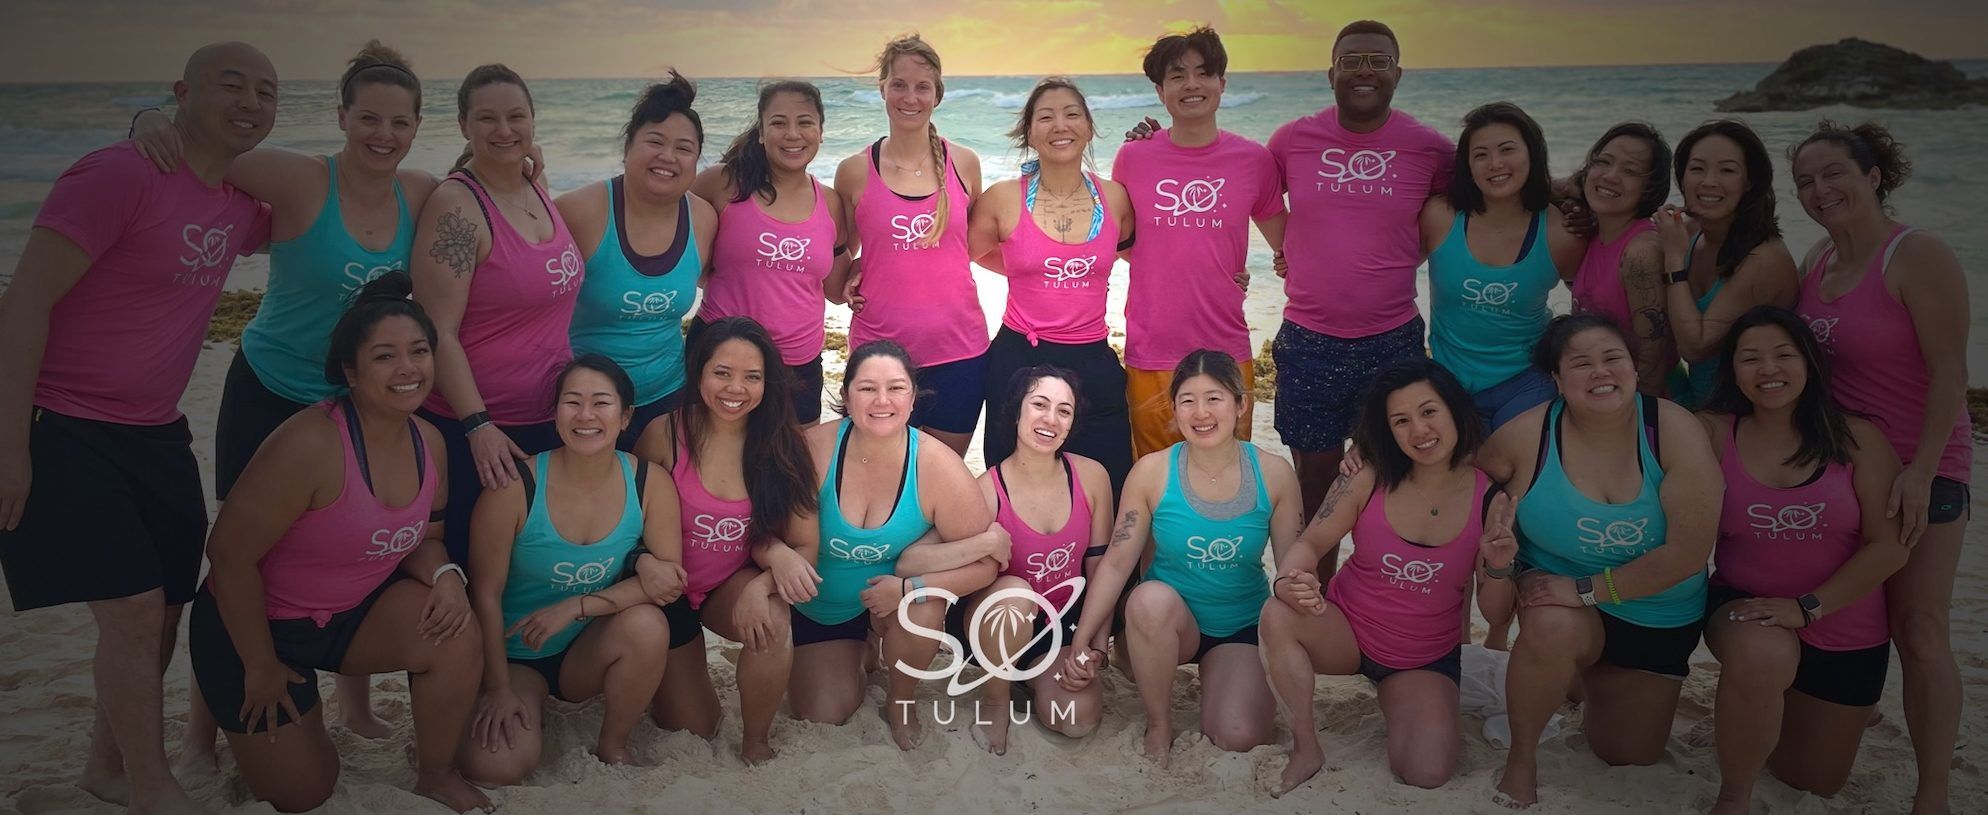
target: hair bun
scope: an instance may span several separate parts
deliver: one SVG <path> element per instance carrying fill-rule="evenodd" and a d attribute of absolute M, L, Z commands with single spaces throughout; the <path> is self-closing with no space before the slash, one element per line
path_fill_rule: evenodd
<path fill-rule="evenodd" d="M 354 296 L 352 300 L 353 305 L 372 302 L 406 300 L 410 298 L 412 293 L 411 277 L 403 271 L 394 270 L 385 273 L 365 284 Z"/>

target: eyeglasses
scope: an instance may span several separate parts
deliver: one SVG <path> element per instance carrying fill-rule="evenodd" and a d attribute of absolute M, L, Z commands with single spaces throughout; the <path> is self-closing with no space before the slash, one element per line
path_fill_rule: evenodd
<path fill-rule="evenodd" d="M 1378 72 L 1385 72 L 1395 67 L 1397 58 L 1392 55 L 1383 53 L 1358 53 L 1341 55 L 1336 62 L 1337 69 L 1341 72 L 1349 73 L 1361 70 L 1363 64 Z"/>

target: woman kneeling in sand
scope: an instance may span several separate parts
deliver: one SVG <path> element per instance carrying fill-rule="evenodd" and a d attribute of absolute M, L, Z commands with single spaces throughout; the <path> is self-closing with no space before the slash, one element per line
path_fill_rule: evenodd
<path fill-rule="evenodd" d="M 1270 593 L 1262 562 L 1266 543 L 1274 549 L 1276 563 L 1285 563 L 1303 521 L 1296 475 L 1288 462 L 1235 438 L 1234 429 L 1247 400 L 1236 360 L 1221 352 L 1202 349 L 1192 352 L 1174 368 L 1172 394 L 1176 424 L 1185 441 L 1139 459 L 1128 477 L 1115 530 L 1088 592 L 1075 642 L 1092 643 L 1106 632 L 1126 583 L 1152 543 L 1152 563 L 1128 596 L 1124 611 L 1131 669 L 1147 715 L 1144 754 L 1165 767 L 1173 739 L 1171 693 L 1177 665 L 1200 663 L 1202 731 L 1215 746 L 1238 753 L 1268 742 L 1273 732 L 1274 703 L 1257 650 L 1259 614 Z M 1097 678 L 1097 654 L 1082 650 L 1066 658 L 1060 669 L 1065 689 L 1081 690 Z"/>
<path fill-rule="evenodd" d="M 590 354 L 571 361 L 556 379 L 555 424 L 562 446 L 535 456 L 519 468 L 520 479 L 485 494 L 475 509 L 471 539 L 472 590 L 484 637 L 484 692 L 462 754 L 465 774 L 482 784 L 508 785 L 520 782 L 537 767 L 543 746 L 542 707 L 548 694 L 573 703 L 604 695 L 606 704 L 595 753 L 604 763 L 632 763 L 628 736 L 661 682 L 667 655 L 668 625 L 660 606 L 676 600 L 684 588 L 676 490 L 661 468 L 615 449 L 616 438 L 631 423 L 634 386 L 627 374 L 605 356 Z"/>
<path fill-rule="evenodd" d="M 312 810 L 331 796 L 339 771 L 339 757 L 324 727 L 314 670 L 360 675 L 406 669 L 411 680 L 417 772 L 416 791 L 462 812 L 491 803 L 457 773 L 455 745 L 474 701 L 480 645 L 459 568 L 448 561 L 436 521 L 447 493 L 437 461 L 444 449 L 439 431 L 413 414 L 433 388 L 436 329 L 419 306 L 406 298 L 412 286 L 404 274 L 390 273 L 363 288 L 331 332 L 326 379 L 350 391 L 291 416 L 259 448 L 217 520 L 207 547 L 211 568 L 206 588 L 195 598 L 188 646 L 201 695 L 224 731 L 252 794 L 282 811 Z"/>
<path fill-rule="evenodd" d="M 1479 566 L 1488 578 L 1508 579 L 1517 546 L 1511 530 L 1509 501 L 1496 500 L 1486 518 L 1489 478 L 1469 464 L 1485 436 L 1470 395 L 1453 375 L 1431 359 L 1417 357 L 1383 368 L 1367 391 L 1353 432 L 1355 445 L 1370 459 L 1356 475 L 1342 476 L 1288 556 L 1262 612 L 1262 645 L 1270 679 L 1293 733 L 1293 749 L 1277 790 L 1280 795 L 1312 778 L 1325 762 L 1313 722 L 1312 702 L 1316 674 L 1365 676 L 1375 683 L 1387 728 L 1389 766 L 1403 782 L 1425 788 L 1440 787 L 1453 776 L 1459 748 L 1461 638 L 1468 625 L 1468 601 Z M 1355 541 L 1352 556 L 1323 591 L 1310 565 L 1331 554 L 1350 531 Z"/>
<path fill-rule="evenodd" d="M 650 708 L 659 727 L 687 730 L 708 739 L 716 735 L 722 709 L 705 663 L 705 628 L 744 645 L 736 667 L 743 723 L 741 757 L 752 765 L 774 757 L 769 734 L 789 680 L 793 654 L 790 633 L 790 604 L 813 598 L 818 577 L 808 560 L 776 538 L 794 512 L 812 511 L 818 502 L 813 464 L 793 413 L 795 383 L 766 330 L 749 317 L 724 317 L 703 327 L 689 351 L 690 392 L 675 411 L 649 424 L 636 446 L 637 454 L 667 470 L 679 494 L 684 567 L 688 580 L 683 596 L 663 609 L 670 622 L 670 668 Z"/>

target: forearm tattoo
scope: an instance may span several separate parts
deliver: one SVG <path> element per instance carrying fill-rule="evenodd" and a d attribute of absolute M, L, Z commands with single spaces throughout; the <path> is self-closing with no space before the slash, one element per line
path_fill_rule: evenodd
<path fill-rule="evenodd" d="M 1310 523 L 1315 524 L 1330 516 L 1336 506 L 1343 498 L 1350 489 L 1351 477 L 1342 474 L 1337 476 L 1317 510 Z"/>
<path fill-rule="evenodd" d="M 475 265 L 476 245 L 476 234 L 473 224 L 463 217 L 458 209 L 442 214 L 437 223 L 437 234 L 432 243 L 429 253 L 432 259 L 450 268 L 458 279 L 470 273 Z"/>
<path fill-rule="evenodd" d="M 1132 538 L 1132 530 L 1138 521 L 1139 515 L 1137 510 L 1127 510 L 1119 521 L 1110 540 L 1109 547 L 1115 548 Z"/>

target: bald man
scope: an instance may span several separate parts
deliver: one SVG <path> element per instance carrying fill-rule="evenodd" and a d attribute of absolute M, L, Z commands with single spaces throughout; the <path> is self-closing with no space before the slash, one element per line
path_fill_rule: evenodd
<path fill-rule="evenodd" d="M 142 812 L 199 811 L 168 771 L 161 736 L 161 674 L 170 655 L 182 605 L 193 597 L 208 522 L 187 420 L 177 408 L 234 258 L 257 250 L 268 240 L 267 208 L 222 181 L 231 162 L 265 138 L 275 118 L 278 79 L 268 58 L 248 44 L 222 43 L 197 50 L 173 88 L 186 160 L 175 173 L 162 174 L 127 141 L 89 153 L 64 172 L 46 197 L 0 306 L 0 561 L 16 611 L 86 602 L 99 628 L 94 671 L 98 696 L 90 758 L 78 785 L 100 798 Z"/>

